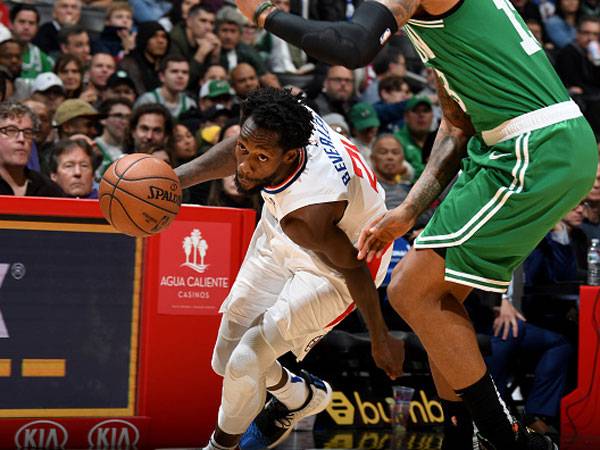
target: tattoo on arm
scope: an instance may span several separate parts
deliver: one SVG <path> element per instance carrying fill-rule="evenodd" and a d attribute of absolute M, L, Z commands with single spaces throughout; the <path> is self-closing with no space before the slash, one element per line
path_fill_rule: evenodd
<path fill-rule="evenodd" d="M 460 165 L 460 161 L 463 156 L 466 149 L 466 144 L 468 140 L 455 135 L 445 127 L 441 126 L 433 146 L 430 158 L 423 173 L 410 191 L 406 201 L 414 210 L 416 218 L 428 209 L 431 205 L 441 194 L 458 172 Z"/>
<path fill-rule="evenodd" d="M 420 0 L 380 0 L 393 14 L 398 24 L 398 27 L 401 27 L 408 22 L 408 20 L 412 17 L 419 7 L 421 2 Z"/>
<path fill-rule="evenodd" d="M 469 117 L 449 95 L 438 80 L 438 95 L 443 113 L 443 118 L 434 143 L 429 160 L 423 173 L 410 192 L 406 200 L 407 204 L 413 208 L 416 217 L 423 213 L 441 194 L 459 171 L 461 159 L 465 156 L 468 141 L 475 132 Z"/>
<path fill-rule="evenodd" d="M 214 146 L 205 153 L 191 161 L 176 168 L 175 171 L 181 182 L 183 189 L 193 185 L 212 180 L 226 177 L 235 173 L 236 163 L 234 151 L 237 140 L 237 136 L 223 140 Z"/>

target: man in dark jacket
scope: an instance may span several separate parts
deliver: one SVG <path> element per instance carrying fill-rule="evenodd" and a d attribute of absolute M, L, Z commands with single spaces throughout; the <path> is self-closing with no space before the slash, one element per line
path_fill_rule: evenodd
<path fill-rule="evenodd" d="M 31 196 L 40 196 L 59 197 L 63 196 L 62 191 L 57 185 L 38 172 L 28 169 L 27 165 L 31 151 L 34 136 L 39 127 L 39 119 L 29 108 L 19 103 L 3 102 L 0 106 L 0 195 Z"/>
<path fill-rule="evenodd" d="M 161 60 L 167 55 L 170 45 L 170 37 L 160 23 L 156 22 L 144 22 L 139 24 L 135 50 L 121 61 L 120 68 L 126 71 L 134 83 L 137 93 L 143 93 L 157 88 L 161 85 L 158 75 Z"/>

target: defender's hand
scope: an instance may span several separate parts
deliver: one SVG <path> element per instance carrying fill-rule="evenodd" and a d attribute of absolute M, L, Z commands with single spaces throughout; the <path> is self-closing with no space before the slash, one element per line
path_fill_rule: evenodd
<path fill-rule="evenodd" d="M 405 354 L 405 342 L 394 337 L 388 333 L 385 342 L 376 342 L 372 341 L 372 355 L 376 364 L 380 369 L 384 370 L 390 379 L 394 380 L 403 374 L 403 365 Z"/>
<path fill-rule="evenodd" d="M 357 244 L 359 252 L 358 259 L 363 259 L 366 257 L 367 262 L 371 262 L 374 257 L 381 257 L 385 248 L 397 238 L 407 233 L 413 226 L 415 219 L 411 217 L 400 207 L 389 211 L 382 216 L 376 219 L 369 225 L 362 230 Z"/>

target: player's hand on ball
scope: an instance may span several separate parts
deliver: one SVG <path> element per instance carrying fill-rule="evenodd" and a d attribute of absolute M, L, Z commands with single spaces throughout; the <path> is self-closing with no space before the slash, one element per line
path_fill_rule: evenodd
<path fill-rule="evenodd" d="M 390 379 L 394 380 L 403 374 L 403 365 L 405 354 L 405 342 L 394 337 L 390 334 L 386 332 L 386 340 L 383 342 L 372 341 L 372 355 L 376 365 L 386 373 Z"/>
<path fill-rule="evenodd" d="M 366 259 L 370 263 L 375 257 L 380 258 L 387 247 L 391 243 L 397 238 L 402 236 L 408 232 L 413 226 L 415 219 L 411 216 L 400 206 L 392 210 L 387 212 L 382 216 L 376 219 L 362 230 L 358 242 L 358 259 Z"/>

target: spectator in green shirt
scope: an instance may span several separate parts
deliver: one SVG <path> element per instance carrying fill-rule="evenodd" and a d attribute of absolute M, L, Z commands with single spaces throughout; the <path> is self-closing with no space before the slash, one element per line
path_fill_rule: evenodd
<path fill-rule="evenodd" d="M 18 39 L 22 46 L 22 67 L 20 77 L 28 79 L 34 79 L 38 74 L 52 71 L 54 62 L 51 58 L 38 47 L 31 42 L 39 28 L 40 15 L 35 6 L 21 3 L 16 3 L 10 11 L 10 19 L 12 24 L 11 29 L 14 37 Z"/>
<path fill-rule="evenodd" d="M 415 180 L 420 176 L 423 171 L 431 150 L 435 133 L 431 131 L 433 120 L 433 113 L 431 100 L 427 97 L 421 96 L 416 96 L 407 101 L 405 116 L 405 125 L 395 135 L 401 142 L 404 149 L 405 158 L 415 170 Z"/>

